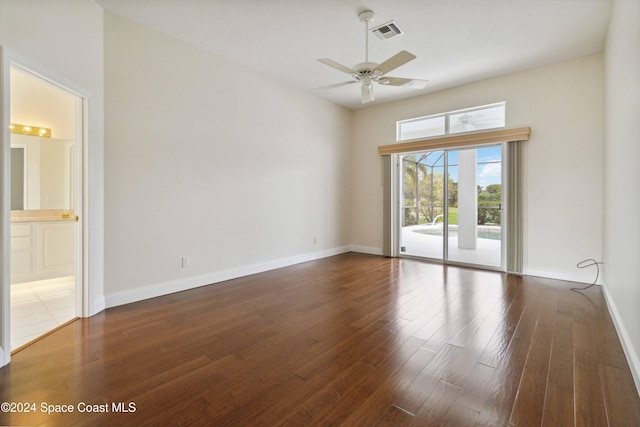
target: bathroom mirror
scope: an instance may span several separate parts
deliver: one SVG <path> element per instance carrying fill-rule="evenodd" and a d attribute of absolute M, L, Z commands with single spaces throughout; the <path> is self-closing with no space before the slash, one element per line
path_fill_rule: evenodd
<path fill-rule="evenodd" d="M 11 210 L 30 210 L 73 209 L 73 199 L 74 145 L 73 141 L 24 135 L 11 134 Z"/>

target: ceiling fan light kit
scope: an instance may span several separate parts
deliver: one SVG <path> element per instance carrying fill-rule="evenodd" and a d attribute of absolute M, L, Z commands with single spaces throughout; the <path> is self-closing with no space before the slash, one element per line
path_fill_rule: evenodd
<path fill-rule="evenodd" d="M 396 69 L 416 58 L 416 56 L 404 50 L 398 53 L 380 64 L 374 62 L 370 62 L 368 56 L 368 47 L 369 25 L 373 20 L 375 15 L 373 11 L 369 10 L 365 10 L 359 13 L 360 21 L 365 24 L 365 58 L 364 62 L 359 63 L 350 68 L 327 58 L 318 59 L 318 61 L 333 68 L 350 75 L 354 80 L 323 87 L 319 89 L 327 89 L 339 87 L 360 82 L 361 84 L 361 99 L 363 104 L 374 101 L 375 97 L 373 87 L 373 82 L 388 86 L 406 87 L 420 89 L 425 87 L 427 80 L 401 78 L 386 76 L 387 73 Z M 399 30 L 395 22 L 391 21 L 395 26 Z"/>

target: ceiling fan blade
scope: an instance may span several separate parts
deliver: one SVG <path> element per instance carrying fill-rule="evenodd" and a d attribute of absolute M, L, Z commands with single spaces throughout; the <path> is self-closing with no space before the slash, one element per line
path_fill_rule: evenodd
<path fill-rule="evenodd" d="M 416 89 L 423 89 L 426 85 L 429 80 L 415 79 L 404 78 L 390 77 L 383 77 L 378 80 L 379 83 L 383 85 L 402 87 L 406 87 Z"/>
<path fill-rule="evenodd" d="M 313 90 L 320 90 L 331 89 L 340 87 L 356 83 L 358 82 L 354 80 L 353 81 L 349 81 L 335 84 L 325 86 L 312 89 Z"/>
<path fill-rule="evenodd" d="M 373 85 L 371 84 L 365 84 L 363 83 L 361 90 L 362 100 L 362 104 L 366 103 L 371 102 L 375 100 L 375 98 L 373 90 Z"/>
<path fill-rule="evenodd" d="M 318 61 L 333 68 L 348 74 L 356 74 L 358 73 L 354 70 L 348 67 L 338 63 L 330 59 L 326 58 L 319 58 Z"/>
<path fill-rule="evenodd" d="M 380 70 L 382 76 L 383 75 L 407 63 L 416 58 L 416 56 L 407 51 L 404 50 L 388 59 L 376 67 L 376 70 Z"/>

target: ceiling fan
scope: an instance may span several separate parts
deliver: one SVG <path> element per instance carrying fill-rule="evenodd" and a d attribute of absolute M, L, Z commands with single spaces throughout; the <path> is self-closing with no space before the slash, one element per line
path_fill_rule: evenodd
<path fill-rule="evenodd" d="M 366 10 L 359 13 L 360 21 L 365 23 L 365 61 L 357 64 L 350 68 L 327 58 L 318 59 L 319 62 L 350 75 L 354 80 L 340 83 L 319 88 L 320 89 L 330 89 L 361 82 L 361 91 L 362 103 L 368 103 L 375 99 L 373 87 L 373 81 L 386 86 L 408 87 L 417 89 L 421 89 L 425 87 L 427 80 L 402 78 L 387 76 L 387 73 L 396 69 L 416 58 L 416 56 L 404 50 L 398 53 L 380 64 L 373 62 L 369 62 L 368 55 L 368 47 L 369 25 L 373 20 L 375 13 L 369 10 Z"/>

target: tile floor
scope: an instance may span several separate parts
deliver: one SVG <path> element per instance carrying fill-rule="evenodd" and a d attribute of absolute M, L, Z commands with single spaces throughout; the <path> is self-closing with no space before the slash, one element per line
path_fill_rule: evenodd
<path fill-rule="evenodd" d="M 76 317 L 75 281 L 73 276 L 65 277 L 11 285 L 11 332 L 12 350 L 17 348 L 58 326 Z"/>

